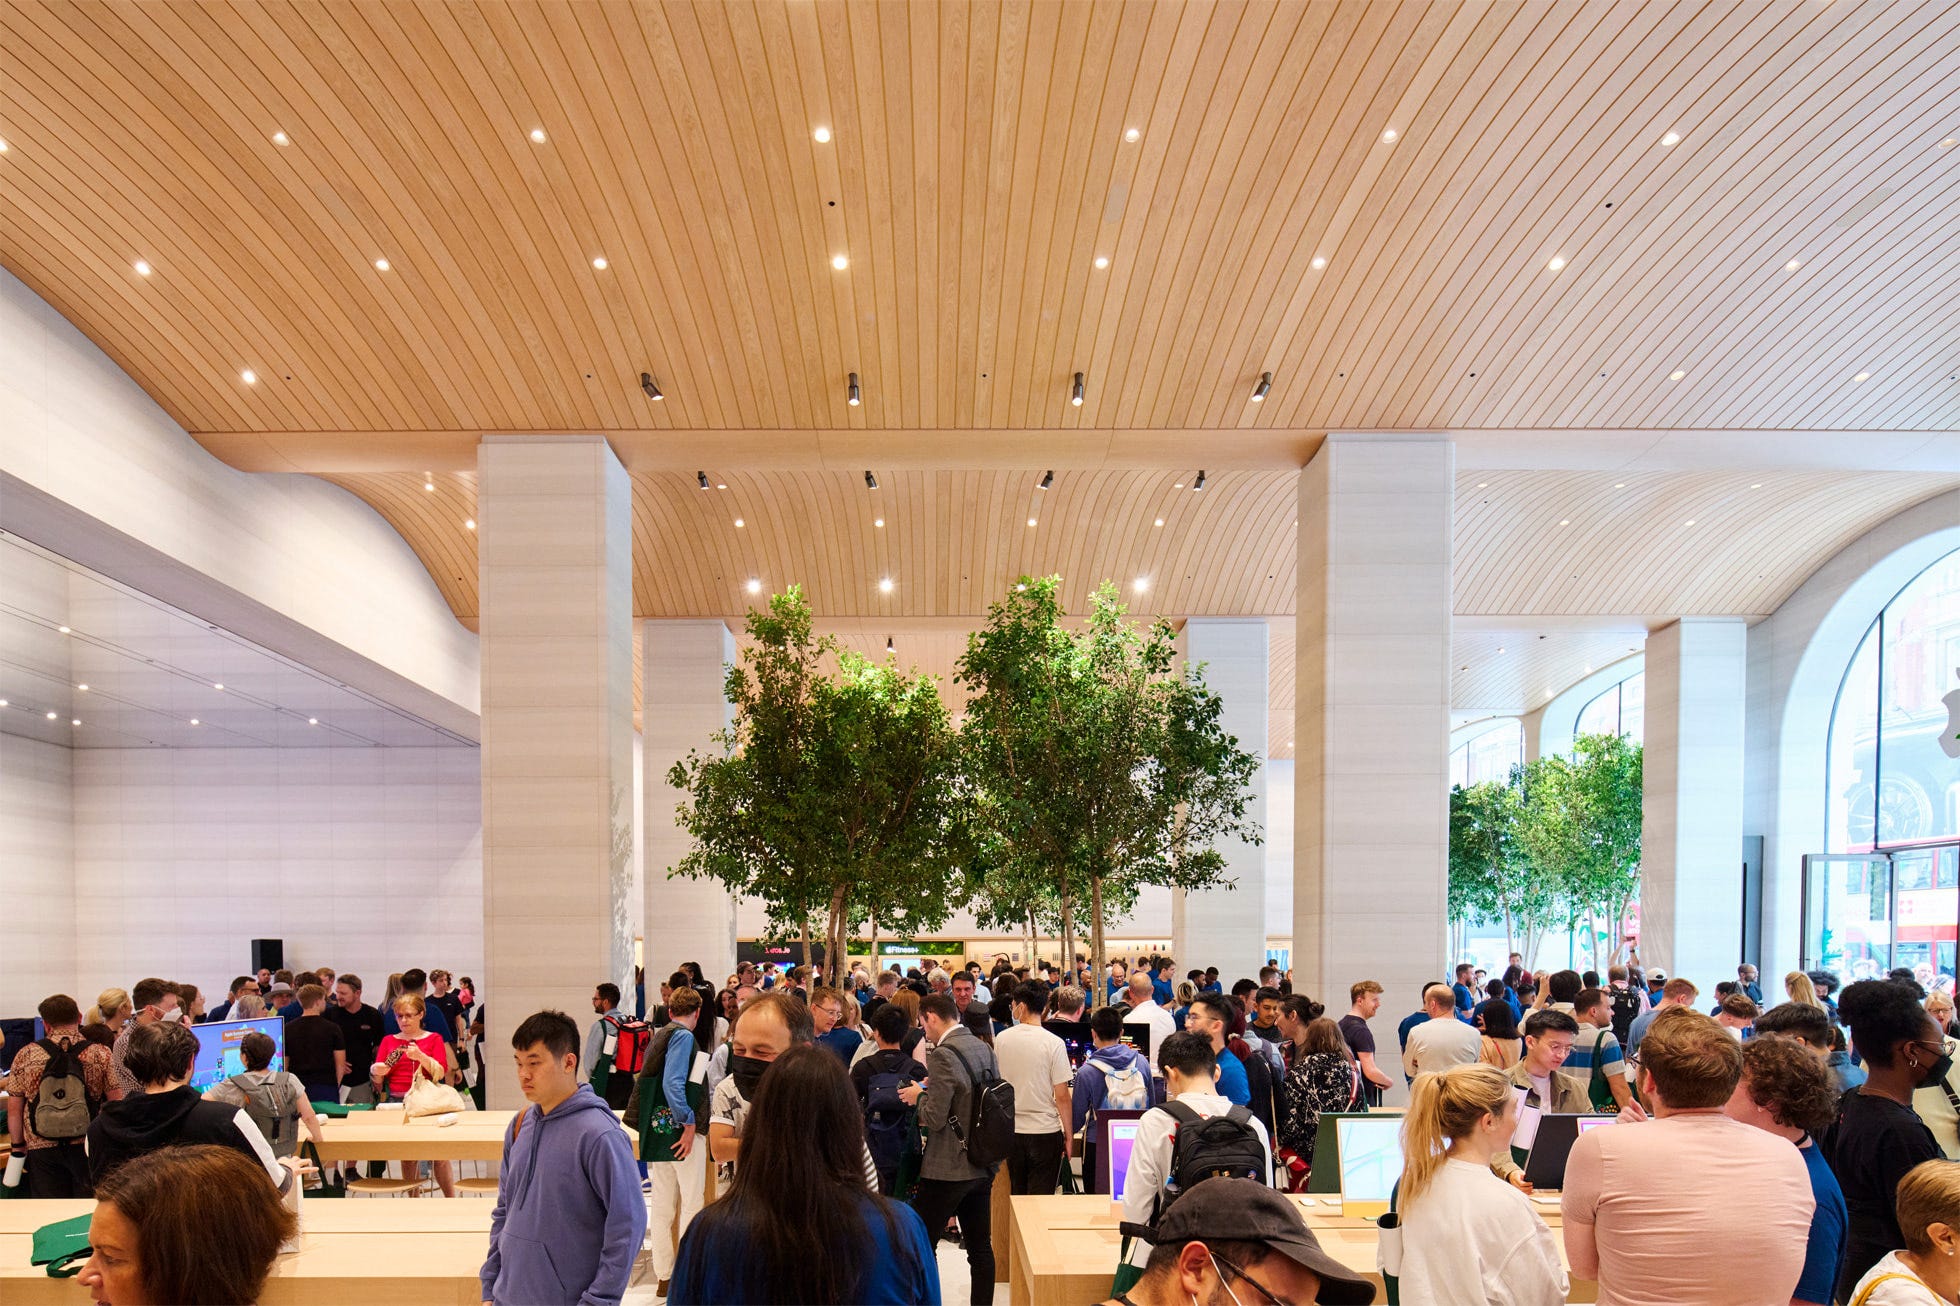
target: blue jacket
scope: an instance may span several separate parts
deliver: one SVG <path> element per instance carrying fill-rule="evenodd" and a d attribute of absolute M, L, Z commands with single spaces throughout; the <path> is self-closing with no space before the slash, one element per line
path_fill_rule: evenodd
<path fill-rule="evenodd" d="M 1104 1069 L 1121 1069 L 1135 1064 L 1150 1090 L 1150 1106 L 1158 1105 L 1161 1099 L 1146 1059 L 1126 1044 L 1117 1043 L 1106 1047 L 1095 1047 L 1076 1072 L 1072 1094 L 1072 1120 L 1070 1126 L 1071 1135 L 1080 1131 L 1090 1110 L 1101 1106 L 1105 1094 Z"/>
<path fill-rule="evenodd" d="M 482 1299 L 503 1306 L 615 1306 L 620 1302 L 647 1227 L 647 1207 L 627 1136 L 604 1099 L 584 1084 L 546 1116 L 534 1105 L 520 1114 L 505 1142 L 498 1199 L 493 1211 L 488 1253 L 480 1274 Z"/>

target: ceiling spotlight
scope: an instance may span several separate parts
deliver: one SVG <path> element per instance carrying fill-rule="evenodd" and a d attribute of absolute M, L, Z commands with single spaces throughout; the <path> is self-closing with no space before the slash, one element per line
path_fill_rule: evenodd
<path fill-rule="evenodd" d="M 1942 140 L 1938 143 L 1938 147 L 1942 149 L 1952 148 L 1960 144 L 1960 137 L 1949 137 Z M 0 150 L 4 150 L 4 145 L 0 143 Z"/>
<path fill-rule="evenodd" d="M 1762 483 L 1751 483 L 1749 487 L 1753 490 L 1762 488 Z"/>
<path fill-rule="evenodd" d="M 1271 387 L 1272 372 L 1263 372 L 1251 397 L 1251 402 L 1262 402 L 1269 392 Z"/>
<path fill-rule="evenodd" d="M 1205 471 L 1201 469 L 1193 483 L 1192 488 L 1194 492 L 1200 492 L 1204 490 L 1206 486 L 1207 477 Z"/>
<path fill-rule="evenodd" d="M 826 126 L 817 126 L 813 132 L 813 137 L 816 142 L 821 143 L 829 143 L 832 138 L 832 131 Z"/>
<path fill-rule="evenodd" d="M 1548 262 L 1548 270 L 1555 272 L 1560 270 L 1566 265 L 1566 261 L 1562 257 L 1554 256 Z"/>
<path fill-rule="evenodd" d="M 1075 372 L 1073 379 L 1071 398 L 1072 405 L 1080 407 L 1084 402 L 1085 395 L 1084 376 L 1083 372 Z"/>
<path fill-rule="evenodd" d="M 1854 382 L 1862 382 L 1869 379 L 1871 374 L 1868 372 L 1860 372 L 1853 377 Z"/>
<path fill-rule="evenodd" d="M 746 583 L 747 592 L 753 595 L 760 593 L 762 587 L 759 579 L 755 578 L 751 578 Z"/>
<path fill-rule="evenodd" d="M 1155 519 L 1154 526 L 1161 528 L 1164 524 L 1164 519 L 1160 517 Z"/>
<path fill-rule="evenodd" d="M 147 261 L 139 259 L 135 261 L 133 266 L 136 273 L 140 276 L 149 277 L 152 273 L 152 267 Z"/>
<path fill-rule="evenodd" d="M 1381 140 L 1385 143 L 1393 143 L 1398 137 L 1398 133 L 1394 128 L 1389 128 L 1384 131 L 1381 136 Z"/>
<path fill-rule="evenodd" d="M 474 531 L 476 528 L 476 521 L 472 518 L 466 520 L 464 524 L 466 530 Z"/>
<path fill-rule="evenodd" d="M 710 483 L 704 471 L 697 471 L 697 483 L 700 489 L 707 490 L 710 488 Z"/>
<path fill-rule="evenodd" d="M 1670 374 L 1669 380 L 1679 381 L 1684 378 L 1686 374 L 1684 370 L 1676 370 Z"/>
<path fill-rule="evenodd" d="M 849 265 L 849 257 L 843 254 L 837 254 L 831 260 L 831 264 L 833 269 L 841 271 L 847 269 Z"/>
<path fill-rule="evenodd" d="M 745 519 L 738 517 L 734 519 L 733 524 L 738 529 L 745 527 Z"/>
<path fill-rule="evenodd" d="M 531 130 L 529 136 L 532 142 L 538 144 L 544 144 L 547 138 L 544 128 L 539 127 Z"/>
<path fill-rule="evenodd" d="M 215 691 L 223 691 L 225 687 L 223 683 L 215 681 L 213 687 Z"/>
<path fill-rule="evenodd" d="M 1681 138 L 1678 133 L 1669 130 L 1661 139 L 1660 144 L 1664 147 L 1670 147 L 1678 143 Z"/>
<path fill-rule="evenodd" d="M 433 481 L 425 481 L 424 488 L 425 492 L 434 492 L 436 488 Z"/>
<path fill-rule="evenodd" d="M 54 720 L 58 718 L 58 713 L 51 711 L 46 713 L 46 719 L 50 720 Z"/>
<path fill-rule="evenodd" d="M 79 718 L 71 718 L 71 726 L 79 727 L 82 723 Z"/>
<path fill-rule="evenodd" d="M 8 700 L 0 697 L 0 708 L 8 707 Z"/>
<path fill-rule="evenodd" d="M 728 485 L 724 482 L 716 482 L 716 489 L 719 491 L 725 491 Z"/>
<path fill-rule="evenodd" d="M 881 517 L 874 519 L 874 527 L 879 528 L 883 528 L 885 525 L 885 520 Z"/>
<path fill-rule="evenodd" d="M 319 723 L 317 718 L 308 717 L 308 722 L 309 726 L 317 726 Z"/>
<path fill-rule="evenodd" d="M 1137 593 L 1142 593 L 1147 591 L 1149 587 L 1148 579 L 1143 577 L 1137 577 L 1133 583 L 1133 590 Z"/>
<path fill-rule="evenodd" d="M 251 369 L 247 368 L 242 370 L 240 374 L 240 378 L 243 383 L 247 385 L 251 385 L 256 384 L 258 378 L 255 372 Z"/>
<path fill-rule="evenodd" d="M 1140 129 L 1133 127 L 1126 130 L 1124 134 L 1124 138 L 1126 142 L 1135 143 L 1140 139 L 1141 134 Z"/>
<path fill-rule="evenodd" d="M 374 262 L 374 266 L 377 271 L 385 272 L 389 271 L 391 266 L 389 260 L 385 258 L 377 258 Z"/>
<path fill-rule="evenodd" d="M 1802 265 L 1800 260 L 1792 259 L 1785 264 L 1785 270 L 1792 272 L 1799 270 Z"/>
<path fill-rule="evenodd" d="M 895 643 L 893 638 L 888 635 L 886 650 L 888 654 L 895 652 Z"/>
<path fill-rule="evenodd" d="M 1561 527 L 1567 526 L 1571 523 L 1569 519 L 1561 519 L 1558 524 Z"/>
<path fill-rule="evenodd" d="M 1684 524 L 1687 526 L 1694 526 L 1696 523 L 1695 519 L 1687 519 Z"/>
<path fill-rule="evenodd" d="M 1108 268 L 1110 261 L 1107 256 L 1097 256 L 1094 260 L 1094 267 L 1099 270 Z"/>
<path fill-rule="evenodd" d="M 0 155 L 8 151 L 9 147 L 7 143 L 4 139 L 0 139 Z"/>
<path fill-rule="evenodd" d="M 1323 256 L 1316 256 L 1311 261 L 1311 267 L 1316 270 L 1324 269 L 1327 265 L 1327 259 Z"/>
<path fill-rule="evenodd" d="M 1037 488 L 1043 491 L 1049 490 L 1053 485 L 1054 474 L 1052 470 L 1047 470 Z"/>
<path fill-rule="evenodd" d="M 65 635 L 71 633 L 71 627 L 64 625 L 60 625 L 58 628 L 58 632 Z"/>
<path fill-rule="evenodd" d="M 881 593 L 891 593 L 895 583 L 888 577 L 880 579 L 878 587 Z"/>
<path fill-rule="evenodd" d="M 89 685 L 85 683 L 82 683 L 77 685 L 78 691 L 85 692 L 89 690 Z"/>
<path fill-rule="evenodd" d="M 282 130 L 277 130 L 272 134 L 271 139 L 277 146 L 284 147 L 290 144 L 290 140 L 287 134 Z"/>
<path fill-rule="evenodd" d="M 1034 517 L 1027 518 L 1028 527 L 1034 527 L 1038 524 L 1038 519 Z"/>
<path fill-rule="evenodd" d="M 664 395 L 657 385 L 650 373 L 642 371 L 640 379 L 641 388 L 649 400 L 657 402 L 664 400 Z"/>
<path fill-rule="evenodd" d="M 864 473 L 864 480 L 867 488 L 874 491 L 879 488 L 878 483 L 873 472 L 868 469 Z"/>
<path fill-rule="evenodd" d="M 608 266 L 608 260 L 602 256 L 597 256 L 592 259 L 592 267 L 596 270 L 605 270 Z"/>
<path fill-rule="evenodd" d="M 858 374 L 852 371 L 848 376 L 847 403 L 851 406 L 860 406 L 861 396 Z"/>
<path fill-rule="evenodd" d="M 189 724 L 194 727 L 201 725 L 200 719 L 196 718 L 192 718 Z"/>

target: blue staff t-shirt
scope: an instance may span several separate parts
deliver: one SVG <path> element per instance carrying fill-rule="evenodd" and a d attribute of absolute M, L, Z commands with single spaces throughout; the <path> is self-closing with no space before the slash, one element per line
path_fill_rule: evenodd
<path fill-rule="evenodd" d="M 1838 1181 L 1814 1140 L 1805 1139 L 1800 1149 L 1808 1171 L 1815 1201 L 1815 1209 L 1810 1226 L 1802 1274 L 1793 1293 L 1795 1299 L 1812 1302 L 1829 1302 L 1834 1292 L 1848 1228 L 1848 1210 Z"/>
<path fill-rule="evenodd" d="M 1251 1101 L 1248 1076 L 1243 1064 L 1235 1054 L 1228 1049 L 1219 1052 L 1217 1058 L 1219 1073 L 1217 1092 L 1234 1105 L 1249 1106 Z"/>

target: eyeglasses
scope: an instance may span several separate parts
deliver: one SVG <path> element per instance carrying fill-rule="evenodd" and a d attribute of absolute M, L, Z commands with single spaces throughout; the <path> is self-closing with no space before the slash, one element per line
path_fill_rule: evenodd
<path fill-rule="evenodd" d="M 1256 1290 L 1270 1306 L 1289 1306 L 1289 1304 L 1243 1270 L 1224 1258 L 1219 1256 L 1215 1252 L 1211 1252 L 1212 1259 L 1221 1267 Z"/>

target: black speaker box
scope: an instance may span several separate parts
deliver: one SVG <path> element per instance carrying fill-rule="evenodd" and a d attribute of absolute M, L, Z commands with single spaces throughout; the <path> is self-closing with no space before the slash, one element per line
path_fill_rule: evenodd
<path fill-rule="evenodd" d="M 251 969 L 255 972 L 260 969 L 278 970 L 284 968 L 283 953 L 283 939 L 253 939 L 251 943 Z"/>

